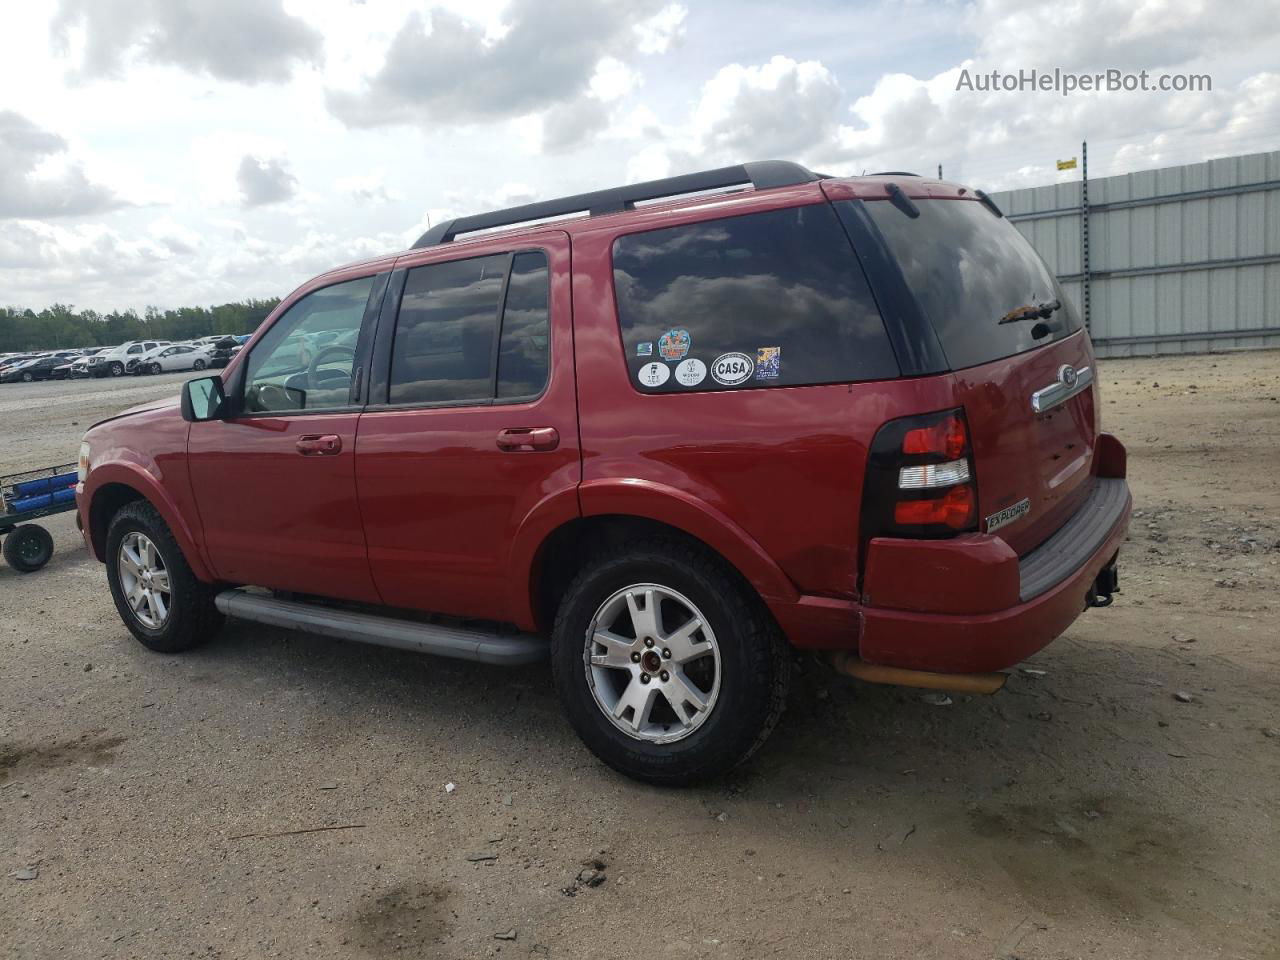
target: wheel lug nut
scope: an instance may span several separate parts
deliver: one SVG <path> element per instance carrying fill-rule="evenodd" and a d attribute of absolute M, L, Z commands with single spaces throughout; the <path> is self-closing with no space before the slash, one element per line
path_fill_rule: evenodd
<path fill-rule="evenodd" d="M 642 684 L 648 684 L 652 678 L 646 673 L 640 675 L 640 680 Z"/>
<path fill-rule="evenodd" d="M 654 646 L 654 642 L 652 638 L 646 638 L 644 642 L 646 647 L 650 647 L 650 648 Z"/>
<path fill-rule="evenodd" d="M 631 661 L 638 663 L 641 658 L 639 652 L 632 652 L 630 656 Z"/>
<path fill-rule="evenodd" d="M 662 651 L 662 657 L 665 659 L 670 659 L 672 656 L 670 649 L 664 648 Z"/>
<path fill-rule="evenodd" d="M 665 682 L 669 680 L 669 675 L 667 671 L 662 671 L 660 675 L 661 676 L 661 680 Z"/>

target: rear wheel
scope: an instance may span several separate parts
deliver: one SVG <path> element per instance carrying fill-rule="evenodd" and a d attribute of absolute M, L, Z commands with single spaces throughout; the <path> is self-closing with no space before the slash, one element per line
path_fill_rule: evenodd
<path fill-rule="evenodd" d="M 34 524 L 24 524 L 14 528 L 4 541 L 3 554 L 6 561 L 14 570 L 25 573 L 36 571 L 43 567 L 53 555 L 54 545 L 52 537 L 44 528 Z"/>
<path fill-rule="evenodd" d="M 573 582 L 562 601 L 552 638 L 553 673 L 557 690 L 573 727 L 591 750 L 608 765 L 629 776 L 652 783 L 678 785 L 721 774 L 747 759 L 765 740 L 782 713 L 789 674 L 784 641 L 759 599 L 715 558 L 679 540 L 659 538 L 595 558 Z"/>
<path fill-rule="evenodd" d="M 224 620 L 212 602 L 217 590 L 196 578 L 166 524 L 152 505 L 144 501 L 135 501 L 122 508 L 112 519 L 108 529 L 106 559 L 109 586 L 117 609 L 125 624 L 139 641 L 152 650 L 169 653 L 184 651 L 202 644 L 215 634 Z"/>
<path fill-rule="evenodd" d="M 207 365 L 205 359 L 196 359 L 193 363 L 193 369 L 197 371 L 204 370 Z"/>

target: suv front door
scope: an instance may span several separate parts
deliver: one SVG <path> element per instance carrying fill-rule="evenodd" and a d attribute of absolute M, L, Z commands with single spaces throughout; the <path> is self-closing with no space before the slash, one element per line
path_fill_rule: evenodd
<path fill-rule="evenodd" d="M 356 476 L 373 577 L 385 603 L 394 606 L 491 619 L 519 620 L 520 611 L 505 604 L 520 585 L 509 583 L 509 569 L 518 532 L 577 514 L 576 490 L 581 474 L 574 379 L 568 235 L 556 230 L 521 239 L 467 243 L 465 255 L 447 246 L 410 255 L 397 262 L 375 344 L 370 401 L 360 422 L 356 454 Z"/>
<path fill-rule="evenodd" d="M 347 280 L 307 292 L 278 317 L 228 379 L 229 419 L 192 423 L 188 443 L 188 463 L 208 556 L 219 578 L 231 582 L 367 602 L 379 600 L 370 575 L 356 497 L 354 466 L 356 428 L 360 413 L 362 372 L 367 362 L 361 330 L 372 331 L 386 284 L 386 273 Z M 327 343 L 317 350 L 313 346 L 323 333 Z"/>

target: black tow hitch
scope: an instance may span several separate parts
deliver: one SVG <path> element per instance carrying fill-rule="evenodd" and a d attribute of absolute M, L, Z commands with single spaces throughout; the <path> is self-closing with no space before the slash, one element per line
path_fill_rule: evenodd
<path fill-rule="evenodd" d="M 1113 594 L 1118 592 L 1118 567 L 1114 562 L 1101 570 L 1086 598 L 1087 607 L 1105 607 L 1111 605 L 1113 601 Z"/>

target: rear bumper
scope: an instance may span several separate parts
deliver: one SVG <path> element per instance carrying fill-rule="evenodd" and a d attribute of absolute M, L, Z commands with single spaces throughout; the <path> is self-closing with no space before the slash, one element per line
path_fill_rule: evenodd
<path fill-rule="evenodd" d="M 868 554 L 867 584 L 876 583 L 876 565 L 881 552 L 896 571 L 913 570 L 907 589 L 900 587 L 879 598 L 868 588 L 870 604 L 863 606 L 859 654 L 866 662 L 937 672 L 986 672 L 1008 667 L 1033 654 L 1067 629 L 1086 607 L 1100 572 L 1114 564 L 1127 530 L 1133 500 L 1123 478 L 1100 478 L 1093 494 L 1067 524 L 1035 551 L 1019 560 L 997 536 L 977 535 L 933 544 L 874 540 Z M 966 612 L 941 612 L 931 600 L 939 595 L 954 599 Z"/>
<path fill-rule="evenodd" d="M 862 603 L 807 595 L 792 603 L 770 602 L 770 608 L 793 645 L 812 650 L 855 650 L 865 663 L 943 673 L 981 673 L 1003 669 L 1024 660 L 1062 633 L 1084 611 L 1100 573 L 1114 564 L 1127 531 L 1133 501 L 1123 477 L 1104 477 L 1074 516 L 1038 549 L 1021 558 L 997 535 L 973 534 L 940 541 L 873 539 L 868 551 Z"/>

